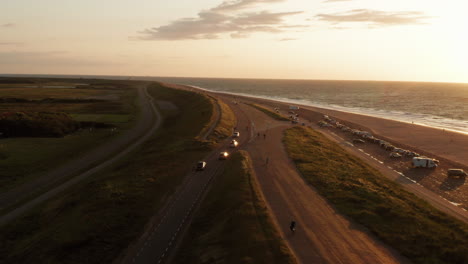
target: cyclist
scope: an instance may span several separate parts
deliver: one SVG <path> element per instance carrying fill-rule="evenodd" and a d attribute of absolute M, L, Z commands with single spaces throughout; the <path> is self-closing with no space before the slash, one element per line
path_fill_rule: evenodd
<path fill-rule="evenodd" d="M 295 232 L 296 223 L 293 219 L 290 224 L 290 230 L 293 232 Z"/>

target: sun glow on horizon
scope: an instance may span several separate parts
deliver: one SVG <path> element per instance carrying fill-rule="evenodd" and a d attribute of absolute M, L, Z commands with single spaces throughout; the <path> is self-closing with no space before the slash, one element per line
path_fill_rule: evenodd
<path fill-rule="evenodd" d="M 25 0 L 6 2 L 0 13 L 0 73 L 80 74 L 249 78 L 376 80 L 453 82 L 468 83 L 468 17 L 465 13 L 468 8 L 468 2 L 461 0 L 441 1 L 407 0 L 384 1 L 364 0 L 327 2 L 323 0 L 240 0 L 236 1 L 208 0 L 200 3 L 184 0 L 174 0 L 170 5 L 151 0 L 136 0 L 130 4 L 123 0 L 116 0 L 108 14 L 100 12 L 104 4 L 89 0 L 85 0 L 71 4 L 53 0 Z M 73 11 L 72 17 L 64 11 Z"/>

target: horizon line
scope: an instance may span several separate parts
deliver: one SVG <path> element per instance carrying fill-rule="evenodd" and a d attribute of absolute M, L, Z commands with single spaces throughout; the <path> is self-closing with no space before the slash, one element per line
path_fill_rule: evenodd
<path fill-rule="evenodd" d="M 250 78 L 236 77 L 211 77 L 169 76 L 163 76 L 141 75 L 120 75 L 100 74 L 96 75 L 90 74 L 45 74 L 27 73 L 29 74 L 19 73 L 0 73 L 0 78 L 7 77 L 22 76 L 26 77 L 43 76 L 72 76 L 95 77 L 112 77 L 135 78 L 175 78 L 198 79 L 222 79 L 245 80 L 279 80 L 302 81 L 332 81 L 365 82 L 385 82 L 426 83 L 433 83 L 464 84 L 468 84 L 468 82 L 444 81 L 419 81 L 415 80 L 411 81 L 407 80 L 391 80 L 359 79 L 314 79 L 300 78 L 296 79 L 290 78 L 256 78 L 248 77 Z"/>

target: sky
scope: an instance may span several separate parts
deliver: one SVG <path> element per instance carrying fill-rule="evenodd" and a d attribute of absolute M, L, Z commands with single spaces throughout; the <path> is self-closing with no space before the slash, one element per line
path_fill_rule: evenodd
<path fill-rule="evenodd" d="M 242 78 L 418 81 L 439 82 L 468 82 L 468 1 L 461 0 L 221 0 L 42 0 L 0 0 L 0 74 L 62 74 L 152 76 Z"/>

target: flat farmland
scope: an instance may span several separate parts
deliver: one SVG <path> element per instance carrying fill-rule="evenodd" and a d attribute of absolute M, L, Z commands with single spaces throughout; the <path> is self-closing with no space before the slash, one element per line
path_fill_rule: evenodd
<path fill-rule="evenodd" d="M 42 81 L 40 85 L 28 83 L 0 84 L 0 113 L 35 112 L 65 112 L 78 122 L 90 122 L 105 123 L 115 128 L 98 129 L 92 128 L 81 129 L 63 137 L 52 138 L 42 137 L 22 137 L 0 138 L 0 191 L 6 191 L 43 174 L 47 171 L 69 160 L 80 157 L 93 148 L 117 136 L 133 125 L 138 111 L 136 104 L 136 90 L 131 83 L 109 82 L 104 85 L 90 83 L 77 85 L 73 83 L 51 82 Z"/>

